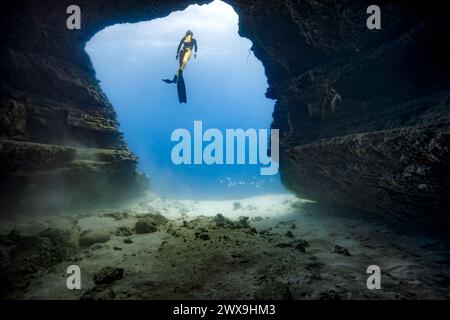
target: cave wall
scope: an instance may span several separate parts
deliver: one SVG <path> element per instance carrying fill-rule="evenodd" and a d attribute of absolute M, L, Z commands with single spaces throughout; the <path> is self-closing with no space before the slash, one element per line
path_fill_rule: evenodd
<path fill-rule="evenodd" d="M 264 64 L 269 81 L 268 97 L 277 99 L 272 127 L 281 129 L 280 154 L 281 177 L 284 185 L 301 197 L 318 201 L 396 217 L 404 220 L 433 225 L 448 226 L 449 191 L 450 93 L 450 39 L 444 30 L 450 30 L 449 14 L 443 1 L 420 2 L 402 1 L 277 1 L 237 1 L 230 1 L 240 14 L 240 33 L 253 41 L 255 54 Z M 366 9 L 371 4 L 378 4 L 382 11 L 382 30 L 368 30 L 366 26 Z"/>
<path fill-rule="evenodd" d="M 410 221 L 448 225 L 449 219 L 446 210 L 449 204 L 449 104 L 450 44 L 446 30 L 450 30 L 444 1 L 413 2 L 409 1 L 377 1 L 382 10 L 382 30 L 366 29 L 366 8 L 372 3 L 368 1 L 293 0 L 277 1 L 253 0 L 227 0 L 239 14 L 240 34 L 252 40 L 254 53 L 264 64 L 269 83 L 267 96 L 277 100 L 272 127 L 281 129 L 280 154 L 280 170 L 283 183 L 287 188 L 302 197 L 332 204 L 364 209 L 369 212 L 391 215 Z M 181 10 L 193 1 L 78 1 L 83 19 L 81 31 L 68 31 L 65 26 L 67 1 L 28 1 L 18 5 L 10 1 L 2 5 L 1 95 L 2 109 L 0 120 L 1 159 L 9 164 L 2 173 L 2 193 L 12 193 L 31 180 L 39 182 L 62 170 L 66 188 L 75 185 L 73 177 L 85 176 L 79 180 L 82 185 L 94 172 L 107 180 L 115 176 L 113 185 L 130 186 L 140 180 L 135 168 L 136 159 L 126 148 L 112 107 L 98 86 L 92 66 L 84 50 L 84 45 L 89 38 L 106 26 L 123 22 L 133 22 L 165 16 L 174 10 Z M 21 160 L 24 156 L 28 158 L 26 166 Z"/>
<path fill-rule="evenodd" d="M 28 1 L 7 1 L 1 3 L 0 100 L 1 105 L 0 122 L 0 191 L 1 211 L 5 214 L 19 210 L 28 212 L 85 206 L 109 204 L 113 201 L 120 201 L 148 188 L 148 179 L 136 171 L 137 159 L 127 148 L 113 108 L 99 86 L 90 60 L 84 49 L 86 43 L 95 33 L 112 24 L 124 22 L 137 22 L 167 15 L 176 10 L 182 10 L 188 6 L 188 1 L 99 1 L 76 1 L 81 8 L 82 30 L 68 30 L 66 26 L 66 10 L 72 1 Z"/>

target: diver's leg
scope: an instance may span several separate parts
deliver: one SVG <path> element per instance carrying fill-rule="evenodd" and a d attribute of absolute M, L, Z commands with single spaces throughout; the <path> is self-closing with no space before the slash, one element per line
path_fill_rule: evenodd
<path fill-rule="evenodd" d="M 181 50 L 179 53 L 179 67 L 181 67 L 183 60 L 186 50 Z"/>
<path fill-rule="evenodd" d="M 173 79 L 172 80 L 168 79 L 161 80 L 169 84 L 173 83 L 177 83 L 178 82 L 178 78 L 181 70 L 184 59 L 185 54 L 185 50 L 181 50 L 179 54 L 179 67 L 177 70 L 176 74 L 175 74 Z"/>
<path fill-rule="evenodd" d="M 183 57 L 182 62 L 180 66 L 181 71 L 185 71 L 184 70 L 191 56 L 191 51 L 190 49 L 186 49 L 184 54 Z"/>
<path fill-rule="evenodd" d="M 180 53 L 179 60 L 180 66 L 176 73 L 172 82 L 170 83 L 175 83 L 177 82 L 180 75 L 181 75 L 185 68 L 188 60 L 190 59 L 191 53 L 190 49 L 186 49 L 181 52 Z"/>
<path fill-rule="evenodd" d="M 177 70 L 176 74 L 174 76 L 173 80 L 167 83 L 177 83 L 178 79 L 178 78 L 180 74 L 184 68 L 183 66 L 183 62 L 185 58 L 186 54 L 186 50 L 181 50 L 179 54 L 179 68 Z"/>

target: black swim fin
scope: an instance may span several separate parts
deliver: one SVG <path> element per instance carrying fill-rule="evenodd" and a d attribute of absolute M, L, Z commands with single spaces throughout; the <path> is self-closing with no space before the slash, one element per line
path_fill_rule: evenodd
<path fill-rule="evenodd" d="M 182 71 L 180 71 L 177 84 L 177 89 L 179 101 L 181 103 L 187 103 L 186 90 L 185 84 L 183 76 Z"/>
<path fill-rule="evenodd" d="M 163 79 L 161 80 L 169 84 L 176 83 L 178 82 L 178 78 L 176 74 L 173 79 L 173 80 L 167 79 Z"/>

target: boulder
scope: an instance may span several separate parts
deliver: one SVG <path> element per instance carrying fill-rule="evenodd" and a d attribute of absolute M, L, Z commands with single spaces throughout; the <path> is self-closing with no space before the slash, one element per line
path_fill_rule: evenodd
<path fill-rule="evenodd" d="M 104 243 L 110 240 L 111 237 L 110 234 L 104 231 L 98 230 L 86 230 L 81 233 L 79 242 L 80 246 L 85 247 L 98 243 Z"/>
<path fill-rule="evenodd" d="M 93 278 L 95 284 L 98 285 L 110 284 L 114 282 L 123 278 L 124 270 L 123 268 L 116 267 L 110 266 L 108 266 L 103 268 L 94 275 Z"/>
<path fill-rule="evenodd" d="M 152 233 L 157 231 L 157 227 L 156 226 L 152 220 L 145 219 L 141 219 L 136 223 L 135 228 L 135 230 L 137 234 L 143 234 Z"/>

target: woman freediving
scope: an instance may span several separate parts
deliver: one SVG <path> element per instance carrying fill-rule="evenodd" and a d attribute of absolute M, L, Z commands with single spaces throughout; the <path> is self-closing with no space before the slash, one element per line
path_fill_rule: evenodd
<path fill-rule="evenodd" d="M 183 77 L 183 72 L 192 54 L 192 51 L 195 50 L 194 56 L 196 59 L 197 51 L 197 41 L 193 37 L 193 32 L 189 29 L 181 40 L 178 46 L 177 50 L 176 59 L 179 60 L 179 67 L 173 79 L 163 79 L 162 81 L 170 84 L 175 82 L 177 85 L 177 89 L 179 101 L 181 103 L 186 103 L 187 101 L 186 91 L 185 84 Z"/>
<path fill-rule="evenodd" d="M 196 58 L 198 48 L 196 39 L 193 38 L 193 32 L 189 29 L 181 40 L 178 46 L 177 50 L 176 59 L 179 60 L 179 67 L 173 79 L 172 80 L 168 79 L 163 79 L 164 82 L 169 83 L 177 83 L 179 78 L 182 74 L 187 64 L 190 59 L 192 54 L 192 50 L 195 50 L 194 57 Z"/>

